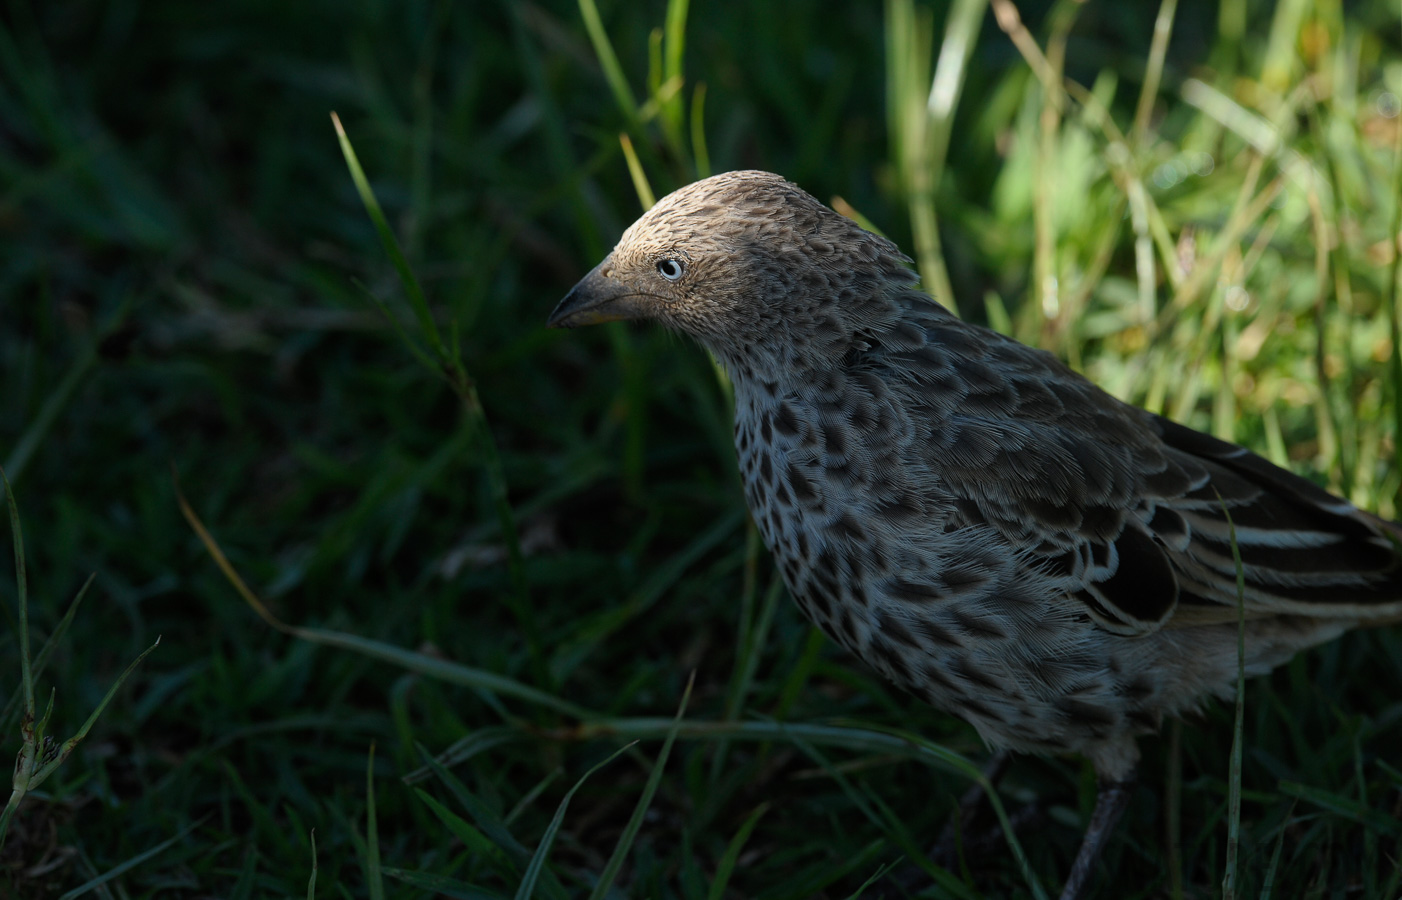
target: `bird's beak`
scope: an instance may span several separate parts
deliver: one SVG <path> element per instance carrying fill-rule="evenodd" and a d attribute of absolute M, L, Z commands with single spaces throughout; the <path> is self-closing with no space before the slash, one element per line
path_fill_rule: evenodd
<path fill-rule="evenodd" d="M 611 276 L 612 267 L 611 258 L 606 258 L 574 286 L 554 310 L 547 321 L 547 328 L 569 328 L 611 321 L 642 318 L 647 315 L 652 304 L 652 298 L 635 290 L 629 285 Z"/>

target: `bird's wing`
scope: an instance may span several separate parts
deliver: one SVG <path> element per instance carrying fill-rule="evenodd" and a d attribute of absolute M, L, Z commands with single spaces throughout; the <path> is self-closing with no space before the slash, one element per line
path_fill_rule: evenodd
<path fill-rule="evenodd" d="M 1242 595 L 1247 613 L 1369 618 L 1390 615 L 1402 606 L 1402 561 L 1398 555 L 1399 527 L 1362 511 L 1304 479 L 1240 447 L 1154 415 L 1150 422 L 1177 468 L 1189 481 L 1163 498 L 1146 491 L 1145 507 L 1153 511 L 1148 527 L 1168 547 L 1180 586 L 1181 624 L 1195 624 L 1205 613 L 1188 607 L 1229 607 L 1233 618 L 1238 604 L 1238 567 L 1232 552 L 1233 539 L 1241 559 Z"/>
<path fill-rule="evenodd" d="M 1119 634 L 1146 634 L 1164 627 L 1234 620 L 1238 613 L 1237 567 L 1232 552 L 1233 533 L 1242 564 L 1244 606 L 1248 616 L 1297 615 L 1368 619 L 1402 616 L 1402 560 L 1398 553 L 1399 529 L 1246 450 L 1124 404 L 1042 352 L 937 313 L 922 323 L 926 344 L 902 348 L 895 354 L 929 418 L 929 435 L 922 452 L 951 498 L 960 521 L 990 526 L 1082 601 L 1099 625 Z"/>

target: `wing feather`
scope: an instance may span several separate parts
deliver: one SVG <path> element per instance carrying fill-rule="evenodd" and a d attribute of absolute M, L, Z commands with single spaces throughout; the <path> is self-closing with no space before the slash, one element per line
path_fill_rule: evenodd
<path fill-rule="evenodd" d="M 1175 627 L 1236 619 L 1238 595 L 1233 539 L 1241 556 L 1247 616 L 1300 615 L 1385 621 L 1402 617 L 1402 527 L 1370 514 L 1245 449 L 1120 402 L 1050 356 L 983 329 L 973 329 L 936 309 L 925 314 L 926 346 L 909 342 L 889 357 L 918 404 L 930 413 L 927 462 L 951 492 L 962 519 L 998 530 L 1011 545 L 1042 559 L 1048 576 L 1061 579 L 1101 626 L 1120 634 L 1147 634 L 1170 623 Z"/>

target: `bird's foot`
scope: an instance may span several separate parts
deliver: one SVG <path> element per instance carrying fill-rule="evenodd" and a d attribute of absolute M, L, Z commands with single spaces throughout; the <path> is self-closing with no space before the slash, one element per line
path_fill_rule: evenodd
<path fill-rule="evenodd" d="M 988 856 L 1005 844 L 1007 835 L 1001 823 L 986 810 L 984 815 L 968 820 L 961 820 L 958 826 L 951 824 L 928 853 L 929 860 L 939 866 L 951 871 L 957 870 L 961 864 L 969 865 Z M 1040 803 L 1031 802 L 1009 812 L 1008 821 L 1014 833 L 1037 827 L 1045 820 Z"/>
<path fill-rule="evenodd" d="M 1127 805 L 1133 783 L 1132 778 L 1125 781 L 1101 781 L 1091 820 L 1060 896 L 1060 900 L 1081 900 L 1104 848 L 1106 842 Z"/>

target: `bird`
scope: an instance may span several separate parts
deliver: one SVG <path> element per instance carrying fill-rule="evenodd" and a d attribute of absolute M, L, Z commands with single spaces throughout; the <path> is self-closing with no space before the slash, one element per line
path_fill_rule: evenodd
<path fill-rule="evenodd" d="M 735 443 L 746 503 L 794 601 L 814 624 L 858 659 L 920 700 L 969 721 L 988 745 L 1001 752 L 1083 756 L 1094 767 L 1098 788 L 1090 822 L 1064 883 L 1061 900 L 1083 897 L 1105 844 L 1128 801 L 1139 757 L 1137 740 L 1211 699 L 1234 697 L 1240 657 L 1246 675 L 1264 674 L 1302 650 L 1358 627 L 1402 620 L 1402 526 L 1373 515 L 1249 451 L 1116 399 L 1052 355 L 955 315 L 921 290 L 911 261 L 894 243 L 861 227 L 779 175 L 749 169 L 692 182 L 661 199 L 624 232 L 614 249 L 558 303 L 546 325 L 561 328 L 618 320 L 648 320 L 697 340 L 725 367 L 734 390 Z"/>

